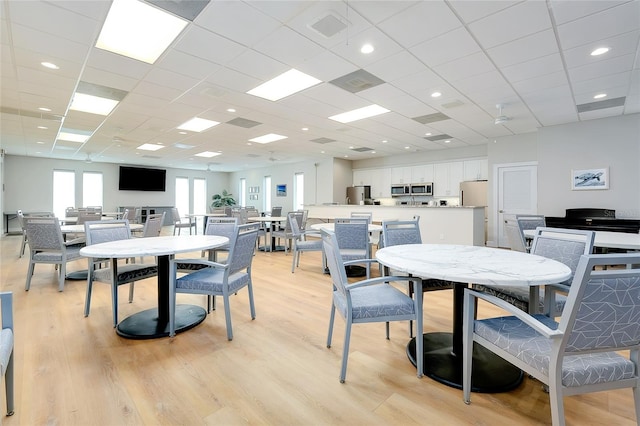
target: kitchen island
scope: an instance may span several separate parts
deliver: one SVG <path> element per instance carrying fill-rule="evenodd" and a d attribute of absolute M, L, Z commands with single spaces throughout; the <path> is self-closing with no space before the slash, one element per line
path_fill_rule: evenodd
<path fill-rule="evenodd" d="M 439 207 L 423 206 L 391 206 L 369 205 L 304 205 L 309 212 L 308 218 L 326 221 L 332 221 L 336 218 L 342 218 L 349 217 L 352 212 L 373 212 L 373 222 L 381 222 L 385 220 L 410 220 L 416 215 L 420 216 L 420 225 L 422 242 L 428 244 L 449 244 L 485 246 L 485 207 L 461 206 Z"/>

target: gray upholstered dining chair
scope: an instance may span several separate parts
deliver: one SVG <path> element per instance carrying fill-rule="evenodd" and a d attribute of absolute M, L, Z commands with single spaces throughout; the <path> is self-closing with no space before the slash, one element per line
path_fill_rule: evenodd
<path fill-rule="evenodd" d="M 1 319 L 0 342 L 0 373 L 4 381 L 7 412 L 6 416 L 12 416 L 14 413 L 14 344 L 13 304 L 13 292 L 2 292 L 0 295 L 0 309 Z"/>
<path fill-rule="evenodd" d="M 300 228 L 302 229 L 304 211 L 292 211 L 287 214 L 287 220 L 285 224 L 284 228 L 272 231 L 272 238 L 283 239 L 285 243 L 285 254 L 292 245 L 293 233 L 289 219 L 291 215 L 297 222 Z"/>
<path fill-rule="evenodd" d="M 164 213 L 152 214 L 147 215 L 143 229 L 141 237 L 159 237 L 162 231 L 162 227 L 164 223 L 166 212 L 162 212 Z"/>
<path fill-rule="evenodd" d="M 305 231 L 301 230 L 295 217 L 295 215 L 288 215 L 288 219 L 292 232 L 292 251 L 293 255 L 291 272 L 294 273 L 295 268 L 299 266 L 300 257 L 302 252 L 317 251 L 322 251 L 322 241 L 320 238 L 320 234 L 318 231 L 310 230 Z M 323 271 L 325 268 L 325 261 L 324 256 L 322 256 L 323 260 Z M 315 237 L 310 239 L 306 239 L 309 236 Z"/>
<path fill-rule="evenodd" d="M 500 298 L 529 313 L 537 313 L 545 309 L 545 313 L 553 317 L 562 312 L 566 299 L 566 295 L 555 293 L 566 293 L 571 282 L 581 256 L 592 253 L 596 234 L 592 231 L 556 228 L 537 227 L 530 253 L 562 262 L 572 270 L 572 277 L 565 283 L 556 284 L 540 289 L 536 286 L 529 288 L 502 286 L 474 285 L 474 289 Z M 531 300 L 538 300 L 538 303 L 531 303 Z"/>
<path fill-rule="evenodd" d="M 521 234 L 522 234 L 525 245 L 525 251 L 530 252 L 532 239 L 527 238 L 523 231 L 528 230 L 534 230 L 539 227 L 546 227 L 546 221 L 544 215 L 516 215 L 515 218 L 516 221 Z"/>
<path fill-rule="evenodd" d="M 66 277 L 66 266 L 68 262 L 83 258 L 79 253 L 85 241 L 84 237 L 73 240 L 65 241 L 60 228 L 59 220 L 55 217 L 24 217 L 24 223 L 30 250 L 30 256 L 25 288 L 27 292 L 30 288 L 31 281 L 35 268 L 35 264 L 53 264 L 57 266 L 59 270 L 59 291 L 63 291 Z"/>
<path fill-rule="evenodd" d="M 157 276 L 158 272 L 157 263 L 139 263 L 113 264 L 111 259 L 88 257 L 87 285 L 84 312 L 85 317 L 89 316 L 94 281 L 111 284 L 113 327 L 117 326 L 118 320 L 118 286 L 130 283 L 129 296 L 129 303 L 133 301 L 134 285 L 135 281 Z M 131 235 L 128 220 L 118 220 L 96 221 L 85 222 L 86 245 L 89 245 L 121 240 L 130 239 Z"/>
<path fill-rule="evenodd" d="M 170 336 L 175 336 L 175 320 L 176 298 L 177 293 L 202 294 L 210 296 L 222 296 L 224 305 L 227 335 L 229 341 L 233 339 L 230 302 L 229 298 L 243 288 L 247 287 L 250 305 L 251 320 L 255 319 L 255 308 L 253 294 L 251 269 L 255 248 L 259 223 L 235 226 L 236 231 L 229 242 L 230 248 L 227 260 L 224 264 L 204 259 L 171 259 L 170 264 L 169 317 L 170 331 Z M 185 262 L 203 266 L 203 268 L 177 278 L 180 263 Z"/>
<path fill-rule="evenodd" d="M 331 310 L 327 340 L 327 347 L 331 348 L 334 321 L 336 311 L 345 319 L 346 323 L 340 378 L 341 383 L 345 383 L 352 324 L 364 323 L 383 322 L 387 323 L 387 339 L 389 339 L 389 331 L 388 322 L 397 321 L 415 320 L 418 332 L 422 335 L 423 330 L 421 281 L 417 278 L 416 283 L 417 294 L 413 299 L 390 284 L 399 281 L 405 281 L 412 278 L 406 277 L 379 277 L 348 284 L 345 267 L 345 261 L 341 255 L 341 250 L 335 233 L 322 230 L 322 236 L 323 246 L 333 285 Z M 423 356 L 417 356 L 417 377 L 423 377 Z M 419 354 L 423 354 L 423 339 L 416 339 L 416 349 Z"/>
<path fill-rule="evenodd" d="M 464 306 L 463 398 L 465 403 L 470 404 L 472 374 L 472 350 L 474 344 L 479 344 L 547 385 L 549 389 L 552 422 L 553 426 L 564 425 L 564 396 L 632 387 L 636 417 L 636 422 L 640 422 L 640 268 L 640 253 L 602 255 L 582 255 L 570 288 L 565 308 L 558 322 L 544 315 L 530 315 L 496 297 L 465 288 Z M 478 299 L 507 311 L 508 315 L 474 321 Z M 628 268 L 620 268 L 612 265 L 627 265 Z"/>
<path fill-rule="evenodd" d="M 527 252 L 526 245 L 523 233 L 520 230 L 517 221 L 514 219 L 509 218 L 504 220 L 504 228 L 509 244 L 511 250 L 523 252 Z"/>
<path fill-rule="evenodd" d="M 196 221 L 193 216 L 181 217 L 181 216 L 177 208 L 173 207 L 171 210 L 172 218 L 174 226 L 173 235 L 175 235 L 177 230 L 179 236 L 182 229 L 187 228 L 189 229 L 189 234 L 196 230 Z"/>
<path fill-rule="evenodd" d="M 336 218 L 334 225 L 335 235 L 341 256 L 344 261 L 356 266 L 357 261 L 362 261 L 366 270 L 366 279 L 371 277 L 370 269 L 372 265 L 367 260 L 371 258 L 371 246 L 369 238 L 368 220 L 364 218 Z"/>

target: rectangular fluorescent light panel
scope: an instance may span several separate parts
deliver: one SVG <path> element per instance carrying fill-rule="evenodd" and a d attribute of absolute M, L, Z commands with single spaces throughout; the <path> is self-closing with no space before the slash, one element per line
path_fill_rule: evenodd
<path fill-rule="evenodd" d="M 75 92 L 70 109 L 73 110 L 95 114 L 106 116 L 113 110 L 118 103 L 118 101 L 86 94 Z"/>
<path fill-rule="evenodd" d="M 222 154 L 218 152 L 203 151 L 194 155 L 196 156 L 208 158 L 214 157 Z"/>
<path fill-rule="evenodd" d="M 249 141 L 258 143 L 265 144 L 284 139 L 288 138 L 285 136 L 280 135 L 271 133 L 272 134 L 267 134 L 262 136 L 251 139 Z"/>
<path fill-rule="evenodd" d="M 96 47 L 102 49 L 151 64 L 155 62 L 186 26 L 188 22 L 139 0 L 114 0 L 108 14 L 96 43 Z"/>
<path fill-rule="evenodd" d="M 143 144 L 137 147 L 137 149 L 151 151 L 156 151 L 165 147 L 162 145 L 155 144 L 151 144 L 145 143 L 147 144 Z"/>
<path fill-rule="evenodd" d="M 178 129 L 196 132 L 201 132 L 221 123 L 214 121 L 196 117 L 178 126 Z"/>
<path fill-rule="evenodd" d="M 347 112 L 329 117 L 331 119 L 343 123 L 347 123 L 374 116 L 380 115 L 391 111 L 387 109 L 375 104 L 369 106 L 361 108 Z"/>
<path fill-rule="evenodd" d="M 56 140 L 70 141 L 71 142 L 83 143 L 87 141 L 91 136 L 91 132 L 86 132 L 75 130 L 62 128 Z"/>
<path fill-rule="evenodd" d="M 273 101 L 276 101 L 290 95 L 313 86 L 322 81 L 294 69 L 292 69 L 266 82 L 247 92 L 249 94 Z"/>

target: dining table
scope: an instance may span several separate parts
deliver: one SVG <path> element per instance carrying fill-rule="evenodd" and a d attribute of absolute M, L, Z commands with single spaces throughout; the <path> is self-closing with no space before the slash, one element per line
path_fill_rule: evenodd
<path fill-rule="evenodd" d="M 258 249 L 264 251 L 285 251 L 285 247 L 276 245 L 276 239 L 274 235 L 274 232 L 279 224 L 288 220 L 287 216 L 254 216 L 246 218 L 248 222 L 258 222 L 263 224 L 270 223 L 271 245 L 270 247 L 263 246 Z"/>
<path fill-rule="evenodd" d="M 395 270 L 402 274 L 424 279 L 438 279 L 453 282 L 453 326 L 451 332 L 431 332 L 412 338 L 407 345 L 407 353 L 411 362 L 416 365 L 416 356 L 423 356 L 425 375 L 441 383 L 457 388 L 462 389 L 462 357 L 463 341 L 462 337 L 463 299 L 465 288 L 472 284 L 499 286 L 541 286 L 562 282 L 570 278 L 571 269 L 562 263 L 545 257 L 509 250 L 479 246 L 440 244 L 409 244 L 385 247 L 376 251 L 376 259 L 384 266 Z M 479 345 L 474 345 L 472 391 L 492 393 L 511 390 L 521 383 L 523 374 L 521 370 Z M 424 354 L 416 354 L 415 338 L 423 338 Z"/>
<path fill-rule="evenodd" d="M 640 250 L 640 234 L 636 233 L 615 232 L 609 231 L 594 231 L 595 235 L 594 243 L 594 247 L 605 249 L 636 250 Z M 533 239 L 536 231 L 532 229 L 523 231 L 525 238 Z M 570 239 L 582 239 L 582 236 L 571 234 L 563 234 L 563 238 Z M 552 232 L 554 228 L 546 228 L 546 232 Z M 561 233 L 562 229 L 557 230 Z"/>
<path fill-rule="evenodd" d="M 211 249 L 228 244 L 228 237 L 209 235 L 178 235 L 141 238 L 134 238 L 89 245 L 80 249 L 80 254 L 87 257 L 104 258 L 111 258 L 111 266 L 113 276 L 117 276 L 117 259 L 145 256 L 157 256 L 158 273 L 157 278 L 157 307 L 135 313 L 118 323 L 116 330 L 117 334 L 125 338 L 138 339 L 149 339 L 169 336 L 169 303 L 170 281 L 169 267 L 170 261 L 176 254 Z M 192 328 L 202 322 L 207 314 L 206 310 L 199 306 L 187 304 L 176 305 L 176 332 L 181 332 Z"/>

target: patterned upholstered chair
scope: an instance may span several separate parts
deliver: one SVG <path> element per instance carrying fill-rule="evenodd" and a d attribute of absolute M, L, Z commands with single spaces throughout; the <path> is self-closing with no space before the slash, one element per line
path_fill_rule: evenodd
<path fill-rule="evenodd" d="M 311 230 L 305 231 L 301 230 L 294 215 L 289 215 L 288 218 L 292 232 L 292 251 L 293 255 L 291 272 L 294 273 L 295 267 L 299 266 L 300 257 L 302 252 L 309 251 L 322 251 L 322 242 L 319 232 Z M 313 236 L 316 238 L 307 239 L 306 236 Z M 325 269 L 324 260 L 324 255 L 323 258 L 323 270 Z"/>
<path fill-rule="evenodd" d="M 408 221 L 383 221 L 382 226 L 382 237 L 386 247 L 395 245 L 416 244 L 422 244 L 421 235 L 419 225 L 419 218 Z M 425 292 L 431 291 L 452 289 L 454 285 L 450 282 L 436 279 L 424 279 L 422 282 L 422 291 Z M 412 281 L 409 281 L 408 293 L 412 298 L 414 290 Z M 386 275 L 399 275 L 397 271 L 392 270 Z M 410 321 L 410 336 L 413 336 L 412 325 Z"/>
<path fill-rule="evenodd" d="M 506 219 L 504 222 L 504 228 L 507 239 L 511 250 L 523 252 L 527 252 L 526 245 L 523 233 L 519 229 L 517 221 L 514 219 Z"/>
<path fill-rule="evenodd" d="M 65 241 L 63 237 L 57 217 L 24 217 L 25 230 L 30 249 L 30 257 L 25 288 L 26 292 L 30 289 L 31 279 L 34 273 L 35 265 L 39 263 L 46 264 L 53 264 L 59 266 L 59 291 L 63 291 L 66 277 L 66 263 L 82 258 L 79 252 L 84 244 L 84 237 L 76 240 Z"/>
<path fill-rule="evenodd" d="M 327 341 L 327 348 L 331 347 L 334 320 L 336 311 L 345 319 L 346 325 L 340 379 L 341 384 L 345 382 L 352 324 L 362 323 L 387 322 L 387 340 L 389 336 L 388 323 L 392 321 L 416 320 L 418 332 L 422 335 L 423 330 L 422 315 L 422 301 L 421 280 L 416 280 L 417 295 L 413 299 L 390 284 L 391 282 L 406 281 L 409 277 L 380 277 L 349 284 L 347 280 L 346 271 L 337 238 L 335 233 L 322 230 L 322 237 L 323 245 L 333 284 L 333 294 Z M 417 361 L 417 377 L 423 377 L 423 356 L 418 356 Z M 416 339 L 417 353 L 423 353 L 423 339 Z"/>
<path fill-rule="evenodd" d="M 182 218 L 177 208 L 173 207 L 171 210 L 172 218 L 174 226 L 173 235 L 175 235 L 177 230 L 179 236 L 182 229 L 188 227 L 189 231 L 190 236 L 194 230 L 195 232 L 197 223 L 196 222 L 195 217 L 191 216 L 183 217 Z"/>
<path fill-rule="evenodd" d="M 527 238 L 524 234 L 524 230 L 534 230 L 539 227 L 546 227 L 546 221 L 544 215 L 516 215 L 515 217 L 520 231 L 523 236 L 526 251 L 529 252 L 531 247 L 532 240 Z"/>
<path fill-rule="evenodd" d="M 224 302 L 227 336 L 229 341 L 233 339 L 230 304 L 229 298 L 243 288 L 247 286 L 250 304 L 251 318 L 255 320 L 255 310 L 252 285 L 251 267 L 255 249 L 259 224 L 236 225 L 236 232 L 230 241 L 229 254 L 226 263 L 222 264 L 204 259 L 174 259 L 170 261 L 169 321 L 170 325 L 170 336 L 175 336 L 175 317 L 176 297 L 177 293 L 203 294 L 213 296 L 222 296 Z M 179 265 L 184 262 L 195 264 L 204 265 L 204 268 L 177 278 Z"/>
<path fill-rule="evenodd" d="M 14 413 L 14 359 L 13 355 L 14 347 L 13 305 L 13 292 L 2 292 L 0 295 L 1 328 L 0 335 L 0 370 L 1 376 L 4 380 L 5 384 L 5 394 L 7 410 L 7 416 L 12 416 Z"/>
<path fill-rule="evenodd" d="M 141 237 L 156 237 L 160 236 L 166 213 L 166 212 L 156 214 L 151 214 L 147 215 Z"/>
<path fill-rule="evenodd" d="M 544 315 L 530 315 L 495 297 L 468 289 L 465 290 L 464 306 L 463 399 L 469 405 L 473 370 L 471 361 L 473 344 L 479 344 L 546 384 L 549 389 L 552 425 L 564 425 L 563 396 L 629 387 L 633 389 L 636 415 L 636 422 L 640 421 L 640 353 L 640 268 L 640 253 L 581 256 L 570 290 L 564 311 L 558 323 Z M 510 316 L 474 320 L 477 298 L 506 310 Z M 617 267 L 611 265 L 628 265 L 628 269 Z"/>
<path fill-rule="evenodd" d="M 276 230 L 272 231 L 272 238 L 283 239 L 285 240 L 285 254 L 292 245 L 293 233 L 290 223 L 289 217 L 292 216 L 297 222 L 300 228 L 302 229 L 304 211 L 294 211 L 287 214 L 287 220 L 283 228 Z"/>
<path fill-rule="evenodd" d="M 238 224 L 238 219 L 235 217 L 208 217 L 204 235 L 210 235 L 223 236 L 229 238 L 230 241 L 237 231 L 236 227 Z M 218 247 L 209 251 L 210 258 L 208 259 L 218 262 L 218 252 L 229 252 L 229 244 L 225 244 L 225 245 Z"/>
<path fill-rule="evenodd" d="M 369 238 L 368 224 L 368 220 L 364 218 L 351 218 L 345 219 L 336 217 L 334 226 L 335 234 L 341 256 L 344 262 L 348 262 L 347 266 L 356 265 L 359 263 L 365 264 L 366 274 L 366 278 L 370 278 L 371 262 L 367 261 L 371 258 L 371 246 Z"/>
<path fill-rule="evenodd" d="M 130 283 L 129 298 L 129 303 L 133 301 L 134 282 L 140 280 L 157 276 L 158 272 L 157 263 L 134 263 L 107 265 L 111 259 L 95 258 L 88 258 L 87 288 L 85 301 L 84 316 L 89 316 L 93 286 L 94 281 L 109 283 L 112 287 L 112 301 L 113 327 L 117 326 L 118 318 L 118 286 Z M 128 220 L 109 220 L 107 221 L 95 221 L 85 222 L 86 245 L 89 245 L 132 238 Z"/>
<path fill-rule="evenodd" d="M 593 231 L 578 230 L 570 229 L 537 227 L 530 253 L 559 261 L 569 266 L 574 275 L 581 255 L 592 254 L 595 236 Z M 566 293 L 571 282 L 572 278 L 565 283 L 548 287 L 544 290 L 540 290 L 536 287 L 526 288 L 519 287 L 474 285 L 475 289 L 498 297 L 529 313 L 536 313 L 546 308 L 546 313 L 552 317 L 562 312 L 567 297 L 561 294 L 555 295 L 559 291 Z M 538 300 L 538 303 L 531 304 L 529 300 Z"/>

